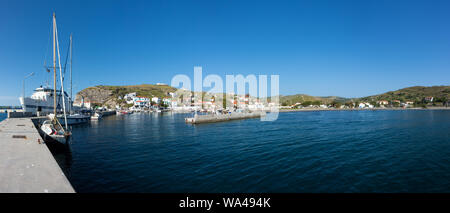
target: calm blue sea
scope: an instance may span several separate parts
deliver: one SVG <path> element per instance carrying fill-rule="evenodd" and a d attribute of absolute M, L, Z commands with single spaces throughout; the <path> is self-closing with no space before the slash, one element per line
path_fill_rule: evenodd
<path fill-rule="evenodd" d="M 407 110 L 405 111 L 333 111 L 280 113 L 279 119 L 274 122 L 261 122 L 257 119 L 198 125 L 186 125 L 183 118 L 190 114 L 157 113 L 110 116 L 101 121 L 73 128 L 72 154 L 57 154 L 57 159 L 64 168 L 72 184 L 77 192 L 450 192 L 450 110 Z"/>

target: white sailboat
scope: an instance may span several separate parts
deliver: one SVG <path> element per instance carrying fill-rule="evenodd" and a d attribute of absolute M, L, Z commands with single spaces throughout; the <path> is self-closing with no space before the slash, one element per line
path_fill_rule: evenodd
<path fill-rule="evenodd" d="M 66 107 L 65 98 L 62 99 L 63 105 L 63 113 L 64 117 L 65 129 L 61 124 L 57 116 L 57 108 L 56 99 L 54 99 L 53 110 L 53 114 L 48 115 L 49 120 L 44 121 L 40 128 L 44 134 L 44 140 L 47 142 L 56 142 L 62 144 L 66 144 L 70 137 L 71 133 L 68 129 L 67 122 Z M 53 94 L 55 98 L 57 94 L 56 85 L 56 50 L 57 48 L 58 56 L 59 69 L 60 73 L 61 89 L 62 94 L 65 94 L 64 89 L 61 66 L 60 58 L 58 37 L 55 14 L 53 14 L 53 59 L 54 89 Z"/>

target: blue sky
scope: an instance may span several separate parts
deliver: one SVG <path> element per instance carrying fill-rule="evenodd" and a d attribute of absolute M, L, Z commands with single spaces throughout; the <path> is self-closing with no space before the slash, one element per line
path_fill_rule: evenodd
<path fill-rule="evenodd" d="M 323 1 L 319 0 L 303 1 L 115 1 L 24 1 L 0 0 L 0 105 L 18 105 L 18 98 L 21 94 L 23 77 L 34 71 L 36 75 L 26 80 L 27 96 L 34 89 L 49 79 L 43 68 L 45 56 L 51 58 L 49 39 L 51 27 L 51 14 L 56 11 L 63 60 L 66 54 L 69 34 L 74 33 L 74 51 L 73 64 L 75 92 L 93 85 L 124 85 L 161 82 L 169 83 L 175 74 L 193 75 L 193 66 L 203 66 L 203 75 L 212 74 L 224 75 L 229 74 L 280 74 L 280 93 L 285 95 L 301 93 L 319 96 L 361 97 L 417 85 L 450 85 L 450 1 Z"/>

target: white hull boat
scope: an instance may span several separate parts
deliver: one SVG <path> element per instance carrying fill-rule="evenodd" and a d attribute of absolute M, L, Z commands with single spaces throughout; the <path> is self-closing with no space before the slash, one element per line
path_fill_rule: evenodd
<path fill-rule="evenodd" d="M 70 125 L 75 125 L 88 123 L 90 120 L 90 116 L 86 115 L 76 114 L 70 114 L 72 115 L 67 115 L 67 124 Z M 58 119 L 60 123 L 64 123 L 64 117 L 62 116 L 58 116 Z"/>
<path fill-rule="evenodd" d="M 54 106 L 54 96 L 53 94 L 54 90 L 50 88 L 46 87 L 40 87 L 35 90 L 31 97 L 20 97 L 19 100 L 21 105 L 24 112 L 31 112 L 34 114 L 37 112 L 53 112 Z M 71 102 L 70 98 L 68 96 L 64 91 L 64 101 L 65 106 L 63 106 L 62 95 L 61 90 L 56 90 L 57 95 L 56 102 L 56 108 L 59 113 L 64 108 L 68 108 Z"/>
<path fill-rule="evenodd" d="M 45 134 L 46 139 L 50 139 L 50 142 L 54 141 L 64 145 L 67 144 L 68 137 L 71 135 L 69 134 L 62 129 L 62 127 L 58 128 L 58 125 L 55 125 L 51 120 L 47 120 L 41 125 L 41 129 Z"/>
<path fill-rule="evenodd" d="M 100 120 L 102 117 L 102 115 L 98 113 L 95 113 L 95 114 L 91 116 L 91 120 Z"/>

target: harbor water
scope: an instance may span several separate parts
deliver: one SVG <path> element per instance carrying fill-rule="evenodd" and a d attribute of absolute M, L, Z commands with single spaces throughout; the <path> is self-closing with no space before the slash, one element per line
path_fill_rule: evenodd
<path fill-rule="evenodd" d="M 126 115 L 110 116 L 100 121 L 93 121 L 89 124 L 73 127 L 72 149 L 71 153 L 60 153 L 55 156 L 77 192 L 344 192 L 450 192 L 450 110 L 390 110 L 368 111 L 339 111 L 293 112 L 280 113 L 277 122 L 262 122 L 258 119 L 241 120 L 226 122 L 195 125 L 185 124 L 184 119 L 192 114 L 160 113 L 146 113 Z"/>

